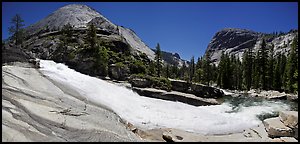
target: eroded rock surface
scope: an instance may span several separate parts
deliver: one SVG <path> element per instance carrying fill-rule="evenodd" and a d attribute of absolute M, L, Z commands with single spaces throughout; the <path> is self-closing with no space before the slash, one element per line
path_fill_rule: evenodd
<path fill-rule="evenodd" d="M 126 128 L 123 121 L 113 112 L 107 109 L 89 103 L 84 99 L 79 99 L 78 93 L 51 81 L 46 78 L 35 68 L 25 67 L 16 65 L 12 66 L 2 66 L 2 141 L 85 141 L 141 141 L 140 138 Z"/>

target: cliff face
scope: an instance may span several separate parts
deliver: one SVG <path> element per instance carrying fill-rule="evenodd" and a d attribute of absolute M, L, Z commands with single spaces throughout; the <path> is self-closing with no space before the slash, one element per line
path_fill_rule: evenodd
<path fill-rule="evenodd" d="M 291 31 L 288 33 L 280 35 L 272 35 L 256 32 L 250 30 L 242 29 L 230 28 L 226 28 L 216 33 L 210 42 L 207 48 L 206 53 L 210 53 L 211 59 L 215 64 L 219 63 L 222 51 L 223 51 L 230 54 L 238 56 L 241 61 L 243 53 L 246 49 L 251 49 L 255 52 L 260 46 L 263 36 L 266 40 L 267 44 L 268 45 L 274 44 L 274 50 L 275 54 L 282 53 L 286 54 L 287 55 L 290 49 L 290 46 L 294 37 L 296 36 L 298 32 L 297 30 Z"/>
<path fill-rule="evenodd" d="M 88 25 L 89 24 L 94 23 L 98 30 L 100 30 L 107 35 L 114 35 L 119 38 L 132 48 L 133 53 L 137 54 L 141 53 L 145 53 L 150 59 L 154 60 L 154 52 L 145 44 L 143 42 L 133 31 L 127 28 L 121 27 L 114 24 L 98 12 L 91 8 L 85 5 L 71 4 L 60 8 L 45 18 L 30 26 L 25 29 L 26 32 L 29 36 L 31 40 L 34 37 L 44 35 L 50 32 L 54 33 L 53 32 L 61 30 L 63 26 L 69 24 L 74 27 L 75 30 L 86 30 Z M 31 42 L 31 44 L 35 44 L 35 42 Z"/>

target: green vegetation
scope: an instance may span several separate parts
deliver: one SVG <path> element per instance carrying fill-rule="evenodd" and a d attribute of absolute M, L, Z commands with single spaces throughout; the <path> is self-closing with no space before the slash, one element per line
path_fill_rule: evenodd
<path fill-rule="evenodd" d="M 254 57 L 251 49 L 249 49 L 244 52 L 243 59 L 242 63 L 236 58 L 227 54 L 222 53 L 221 59 L 218 68 L 218 74 L 216 82 L 218 86 L 222 88 L 229 89 L 248 90 L 252 88 L 257 89 L 270 90 L 274 90 L 283 91 L 291 93 L 296 93 L 298 90 L 298 41 L 297 36 L 293 41 L 291 47 L 290 53 L 287 58 L 284 54 L 279 54 L 275 57 L 274 50 L 274 45 L 268 46 L 264 39 L 262 42 L 260 47 L 255 56 Z M 198 76 L 203 72 L 199 71 L 196 75 Z M 201 79 L 199 77 L 197 80 Z"/>
<path fill-rule="evenodd" d="M 23 27 L 24 25 L 24 21 L 19 14 L 16 14 L 12 19 L 11 21 L 12 25 L 13 26 L 9 27 L 9 33 L 12 34 L 11 40 L 15 41 L 15 46 L 20 46 L 22 43 L 24 39 L 25 35 Z"/>
<path fill-rule="evenodd" d="M 134 74 L 130 76 L 133 78 L 138 78 L 145 79 L 150 83 L 150 87 L 169 91 L 171 90 L 171 84 L 170 80 L 166 79 L 168 78 L 162 77 L 157 77 L 141 74 Z"/>
<path fill-rule="evenodd" d="M 162 60 L 162 55 L 159 43 L 158 43 L 156 47 L 155 56 L 156 65 L 156 69 L 157 77 L 160 77 L 161 73 L 161 68 L 162 70 L 161 66 Z"/>

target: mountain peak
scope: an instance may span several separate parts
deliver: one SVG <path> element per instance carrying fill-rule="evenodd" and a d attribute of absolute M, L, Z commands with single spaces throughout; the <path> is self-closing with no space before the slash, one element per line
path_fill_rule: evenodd
<path fill-rule="evenodd" d="M 50 30 L 59 30 L 65 25 L 69 23 L 70 24 L 75 27 L 86 27 L 86 24 L 90 21 L 96 17 L 103 17 L 101 14 L 86 5 L 78 4 L 71 4 L 62 7 L 55 11 L 51 14 L 45 18 L 38 22 L 30 26 L 26 29 L 29 34 L 33 34 L 47 28 Z"/>

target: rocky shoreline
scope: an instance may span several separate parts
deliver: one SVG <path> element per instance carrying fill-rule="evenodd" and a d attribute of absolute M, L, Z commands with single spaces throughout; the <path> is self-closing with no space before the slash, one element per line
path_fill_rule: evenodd
<path fill-rule="evenodd" d="M 224 91 L 227 93 L 224 95 L 230 95 L 234 97 L 238 97 L 242 95 L 246 95 L 250 97 L 259 97 L 267 99 L 277 99 L 293 101 L 297 102 L 298 100 L 298 94 L 293 94 L 271 90 L 265 91 L 267 90 L 258 90 L 252 89 L 248 91 L 246 91 L 230 90 L 223 90 L 224 93 Z"/>

